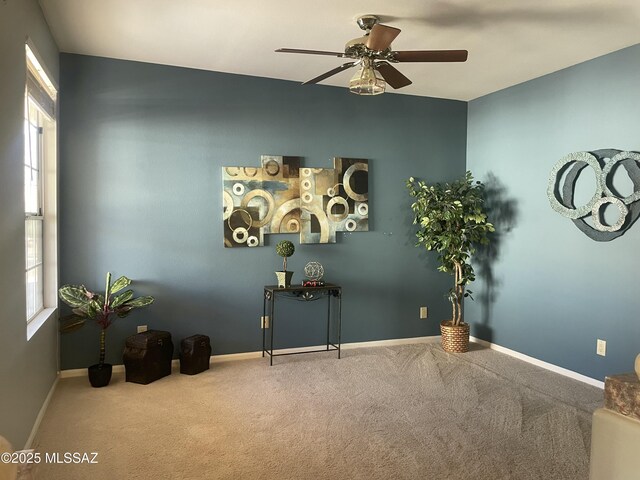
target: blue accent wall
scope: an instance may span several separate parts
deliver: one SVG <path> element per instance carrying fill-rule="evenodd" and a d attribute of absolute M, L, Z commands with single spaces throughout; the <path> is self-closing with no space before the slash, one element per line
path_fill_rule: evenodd
<path fill-rule="evenodd" d="M 273 246 L 285 237 L 296 243 L 296 253 L 289 261 L 289 269 L 295 271 L 294 282 L 301 280 L 304 265 L 313 259 L 325 265 L 325 280 L 343 285 L 343 342 L 353 342 L 438 334 L 438 321 L 449 316 L 449 306 L 444 296 L 451 278 L 436 271 L 434 260 L 414 247 L 414 230 L 404 181 L 411 175 L 436 181 L 453 180 L 465 171 L 467 106 L 465 102 L 389 94 L 376 97 L 357 97 L 340 88 L 283 81 L 67 54 L 61 55 L 60 202 L 61 284 L 74 283 L 101 290 L 105 271 L 134 278 L 135 293 L 155 295 L 156 303 L 114 324 L 107 333 L 107 361 L 120 364 L 125 338 L 134 333 L 137 324 L 170 331 L 177 347 L 181 338 L 197 333 L 210 335 L 215 355 L 260 350 L 261 342 L 262 286 L 275 283 L 274 271 L 282 268 Z M 370 232 L 338 234 L 337 244 L 300 246 L 296 235 L 266 236 L 267 247 L 251 249 L 227 249 L 223 248 L 221 166 L 258 166 L 261 154 L 301 156 L 305 166 L 332 167 L 332 156 L 369 158 Z M 283 306 L 277 346 L 285 347 L 321 344 L 326 305 L 316 303 Z M 92 326 L 61 338 L 62 369 L 85 367 L 97 362 L 98 330 Z M 430 306 L 430 320 L 419 320 L 419 306 Z"/>
<path fill-rule="evenodd" d="M 498 228 L 503 227 L 498 251 L 491 254 L 495 258 L 473 287 L 478 301 L 468 303 L 466 316 L 472 323 L 472 334 L 550 363 L 602 380 L 605 375 L 633 370 L 634 357 L 640 352 L 640 297 L 637 284 L 640 271 L 640 224 L 636 223 L 624 236 L 610 242 L 595 242 L 577 229 L 572 222 L 551 209 L 546 194 L 548 176 L 554 164 L 569 152 L 610 148 L 640 151 L 640 46 L 634 46 L 469 102 L 467 160 L 469 168 L 481 179 L 490 181 L 498 195 Z M 596 356 L 596 342 L 598 338 L 607 340 L 607 357 Z M 583 193 L 595 184 L 588 170 L 578 189 Z M 590 190 L 583 200 L 594 194 Z"/>

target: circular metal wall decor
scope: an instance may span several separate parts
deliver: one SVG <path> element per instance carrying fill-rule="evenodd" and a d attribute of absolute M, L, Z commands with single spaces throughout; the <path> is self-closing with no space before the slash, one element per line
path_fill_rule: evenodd
<path fill-rule="evenodd" d="M 593 240 L 600 241 L 609 241 L 622 235 L 627 231 L 640 215 L 640 153 L 609 149 L 590 152 L 574 152 L 560 159 L 553 168 L 550 174 L 547 193 L 551 207 L 560 214 L 572 220 L 577 227 Z M 587 204 L 579 207 L 574 206 L 575 188 L 580 174 L 587 166 L 592 167 L 596 177 L 596 185 L 594 194 Z M 619 195 L 613 186 L 613 178 L 617 164 L 625 170 L 633 185 L 633 193 L 627 196 Z M 616 206 L 619 214 L 616 222 L 609 225 L 602 220 L 602 207 L 609 204 Z M 586 222 L 589 217 L 592 223 Z"/>
<path fill-rule="evenodd" d="M 597 159 L 588 152 L 574 152 L 562 158 L 553 168 L 550 175 L 548 189 L 548 195 L 552 208 L 565 217 L 572 219 L 583 217 L 591 213 L 593 206 L 602 195 L 603 189 L 601 180 L 602 178 L 602 169 Z M 583 164 L 580 168 L 580 172 L 587 164 L 594 170 L 596 177 L 596 191 L 591 199 L 587 204 L 577 208 L 574 206 L 565 206 L 555 195 L 555 189 L 559 182 L 558 175 L 566 166 L 574 162 L 578 165 Z M 576 176 L 572 183 L 572 188 L 575 187 Z"/>
<path fill-rule="evenodd" d="M 620 230 L 624 223 L 628 214 L 628 210 L 624 203 L 619 199 L 615 197 L 601 197 L 594 205 L 592 209 L 592 221 L 593 219 L 595 229 L 604 232 L 614 232 Z M 600 210 L 602 205 L 611 204 L 618 206 L 619 216 L 617 221 L 613 224 L 609 226 L 602 223 L 600 219 Z"/>

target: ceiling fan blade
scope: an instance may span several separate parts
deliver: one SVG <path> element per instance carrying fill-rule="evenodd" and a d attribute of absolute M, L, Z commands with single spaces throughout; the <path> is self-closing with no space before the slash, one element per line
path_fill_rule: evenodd
<path fill-rule="evenodd" d="M 321 51 L 315 50 L 296 49 L 285 48 L 281 48 L 274 51 L 280 53 L 293 53 L 304 54 L 325 55 L 341 57 L 344 57 L 344 53 L 338 52 Z"/>
<path fill-rule="evenodd" d="M 317 83 L 338 73 L 349 68 L 353 67 L 357 62 L 348 62 L 325 73 L 319 76 L 307 81 L 302 84 L 304 85 L 309 84 L 313 84 Z"/>
<path fill-rule="evenodd" d="M 393 52 L 395 60 L 399 62 L 463 62 L 467 60 L 468 56 L 468 50 L 423 50 L 421 51 L 401 51 Z"/>
<path fill-rule="evenodd" d="M 402 30 L 395 28 L 380 24 L 376 24 L 371 30 L 366 41 L 366 47 L 375 51 L 383 51 L 387 49 Z"/>
<path fill-rule="evenodd" d="M 388 84 L 395 89 L 398 89 L 412 84 L 412 81 L 405 76 L 397 69 L 387 62 L 381 62 L 376 64 L 376 68 L 382 76 L 386 82 Z"/>

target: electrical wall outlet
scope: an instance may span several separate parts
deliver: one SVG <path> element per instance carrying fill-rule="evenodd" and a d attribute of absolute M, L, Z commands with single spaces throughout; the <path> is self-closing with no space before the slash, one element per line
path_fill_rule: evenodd
<path fill-rule="evenodd" d="M 606 342 L 605 340 L 597 339 L 597 347 L 596 351 L 597 355 L 604 356 L 606 356 Z"/>
<path fill-rule="evenodd" d="M 261 316 L 261 329 L 268 329 L 269 327 L 269 316 Z"/>
<path fill-rule="evenodd" d="M 141 333 L 147 331 L 148 329 L 147 325 L 138 325 L 137 328 L 137 333 Z"/>
<path fill-rule="evenodd" d="M 422 306 L 421 308 L 420 306 L 420 319 L 426 319 L 428 316 L 428 309 L 426 306 Z"/>

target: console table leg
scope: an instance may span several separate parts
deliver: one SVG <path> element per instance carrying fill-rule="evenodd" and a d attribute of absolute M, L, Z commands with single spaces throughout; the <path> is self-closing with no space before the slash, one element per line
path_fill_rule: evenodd
<path fill-rule="evenodd" d="M 273 364 L 274 343 L 273 342 L 274 334 L 275 304 L 275 298 L 276 296 L 274 292 L 271 299 L 271 308 L 270 325 L 269 323 L 270 331 L 270 347 L 271 351 L 270 360 L 270 366 L 274 365 Z"/>
<path fill-rule="evenodd" d="M 340 290 L 338 297 L 338 359 L 342 358 L 341 357 L 341 292 Z"/>
<path fill-rule="evenodd" d="M 329 351 L 330 339 L 330 329 L 331 307 L 331 295 L 329 292 L 327 295 L 328 304 L 327 315 L 327 330 L 326 347 L 327 351 Z"/>
<path fill-rule="evenodd" d="M 263 296 L 263 318 L 261 328 L 262 326 L 262 357 L 266 356 L 265 355 L 265 325 L 266 309 L 266 291 Z"/>

